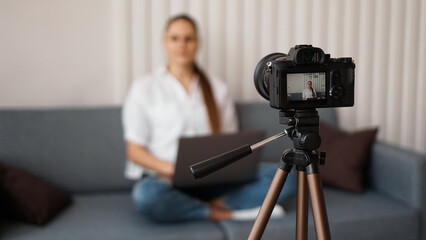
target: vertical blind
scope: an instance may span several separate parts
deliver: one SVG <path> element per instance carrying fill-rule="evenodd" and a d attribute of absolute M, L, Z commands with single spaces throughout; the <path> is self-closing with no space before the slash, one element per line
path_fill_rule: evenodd
<path fill-rule="evenodd" d="M 290 48 L 297 44 L 311 44 L 322 49 L 333 57 L 352 57 L 356 64 L 356 72 L 355 107 L 338 109 L 338 114 L 340 127 L 348 131 L 375 126 L 379 127 L 379 139 L 426 153 L 426 74 L 426 0 L 418 0 L 261 0 L 133 0 L 119 3 L 125 15 L 122 26 L 124 36 L 120 40 L 123 47 L 123 76 L 127 76 L 128 81 L 123 84 L 123 96 L 133 78 L 155 70 L 159 66 L 167 62 L 162 42 L 165 24 L 168 18 L 175 14 L 186 13 L 194 17 L 199 24 L 201 45 L 197 60 L 209 74 L 221 77 L 227 84 L 236 101 L 265 101 L 256 91 L 253 82 L 253 74 L 255 66 L 262 57 L 273 52 L 287 53 Z"/>

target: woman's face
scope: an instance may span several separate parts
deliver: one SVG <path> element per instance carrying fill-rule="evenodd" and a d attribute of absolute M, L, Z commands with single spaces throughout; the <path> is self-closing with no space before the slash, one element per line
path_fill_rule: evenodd
<path fill-rule="evenodd" d="M 184 65 L 192 65 L 194 61 L 197 49 L 198 43 L 197 39 L 197 35 L 194 28 L 192 24 L 186 20 L 180 19 L 171 23 L 168 28 L 165 35 L 164 45 L 169 59 L 169 62 L 173 64 Z"/>

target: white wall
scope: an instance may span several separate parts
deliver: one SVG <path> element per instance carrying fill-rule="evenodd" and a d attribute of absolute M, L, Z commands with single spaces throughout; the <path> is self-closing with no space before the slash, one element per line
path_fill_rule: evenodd
<path fill-rule="evenodd" d="M 0 107 L 32 107 L 119 104 L 122 100 L 127 84 L 123 77 L 129 63 L 123 61 L 124 38 L 122 22 L 122 11 L 120 4 L 114 1 L 94 0 L 0 0 Z"/>
<path fill-rule="evenodd" d="M 354 108 L 343 108 L 338 110 L 341 127 L 348 130 L 374 126 L 380 126 L 379 138 L 403 146 L 426 152 L 426 74 L 426 0 L 253 0 L 36 0 L 0 0 L 0 107 L 38 107 L 107 105 L 121 103 L 133 78 L 151 71 L 166 60 L 161 41 L 165 22 L 170 15 L 183 12 L 189 13 L 197 19 L 201 30 L 202 46 L 198 59 L 201 65 L 211 73 L 225 79 L 236 101 L 263 101 L 253 86 L 253 73 L 255 65 L 265 55 L 272 52 L 285 52 L 296 44 L 309 43 L 322 48 L 333 57 L 352 56 L 356 63 L 356 103 Z"/>

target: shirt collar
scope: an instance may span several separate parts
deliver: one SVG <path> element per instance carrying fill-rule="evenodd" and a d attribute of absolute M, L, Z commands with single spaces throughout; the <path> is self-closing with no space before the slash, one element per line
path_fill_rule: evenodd
<path fill-rule="evenodd" d="M 174 82 L 176 83 L 174 84 L 180 84 L 176 78 L 168 71 L 167 66 L 168 65 L 164 64 L 159 67 L 158 67 L 156 71 L 159 77 L 159 79 L 168 79 Z M 194 75 L 193 80 L 194 81 L 191 87 L 191 97 L 195 97 L 194 95 L 196 94 L 199 87 L 199 77 L 198 75 Z"/>

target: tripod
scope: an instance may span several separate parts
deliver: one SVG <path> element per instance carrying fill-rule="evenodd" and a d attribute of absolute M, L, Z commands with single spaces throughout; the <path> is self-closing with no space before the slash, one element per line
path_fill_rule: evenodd
<path fill-rule="evenodd" d="M 260 239 L 263 233 L 279 195 L 294 164 L 298 173 L 296 228 L 296 239 L 300 240 L 307 239 L 308 207 L 308 185 L 310 194 L 317 239 L 331 239 L 325 203 L 319 171 L 319 164 L 325 163 L 325 153 L 318 154 L 315 150 L 320 146 L 321 140 L 319 136 L 319 119 L 317 111 L 307 110 L 308 111 L 284 112 L 280 112 L 280 123 L 288 123 L 288 125 L 295 125 L 295 127 L 286 130 L 287 134 L 293 141 L 294 149 L 286 150 L 283 154 L 278 168 L 249 236 L 249 239 Z M 297 125 L 293 122 L 296 121 Z"/>
<path fill-rule="evenodd" d="M 326 208 L 321 181 L 319 173 L 319 165 L 325 163 L 325 152 L 319 154 L 316 150 L 321 145 L 321 139 L 319 135 L 319 117 L 318 112 L 314 109 L 309 110 L 283 111 L 280 112 L 280 123 L 293 126 L 281 133 L 252 146 L 246 145 L 218 156 L 193 165 L 191 166 L 191 170 L 195 178 L 203 177 L 224 167 L 250 154 L 256 149 L 282 136 L 287 135 L 292 139 L 294 148 L 285 151 L 278 165 L 279 165 L 251 231 L 248 239 L 253 240 L 261 238 L 287 178 L 293 167 L 296 166 L 298 181 L 297 191 L 296 236 L 296 240 L 306 240 L 308 227 L 308 187 L 310 195 L 316 233 L 317 239 L 322 240 L 327 240 L 331 239 Z"/>

